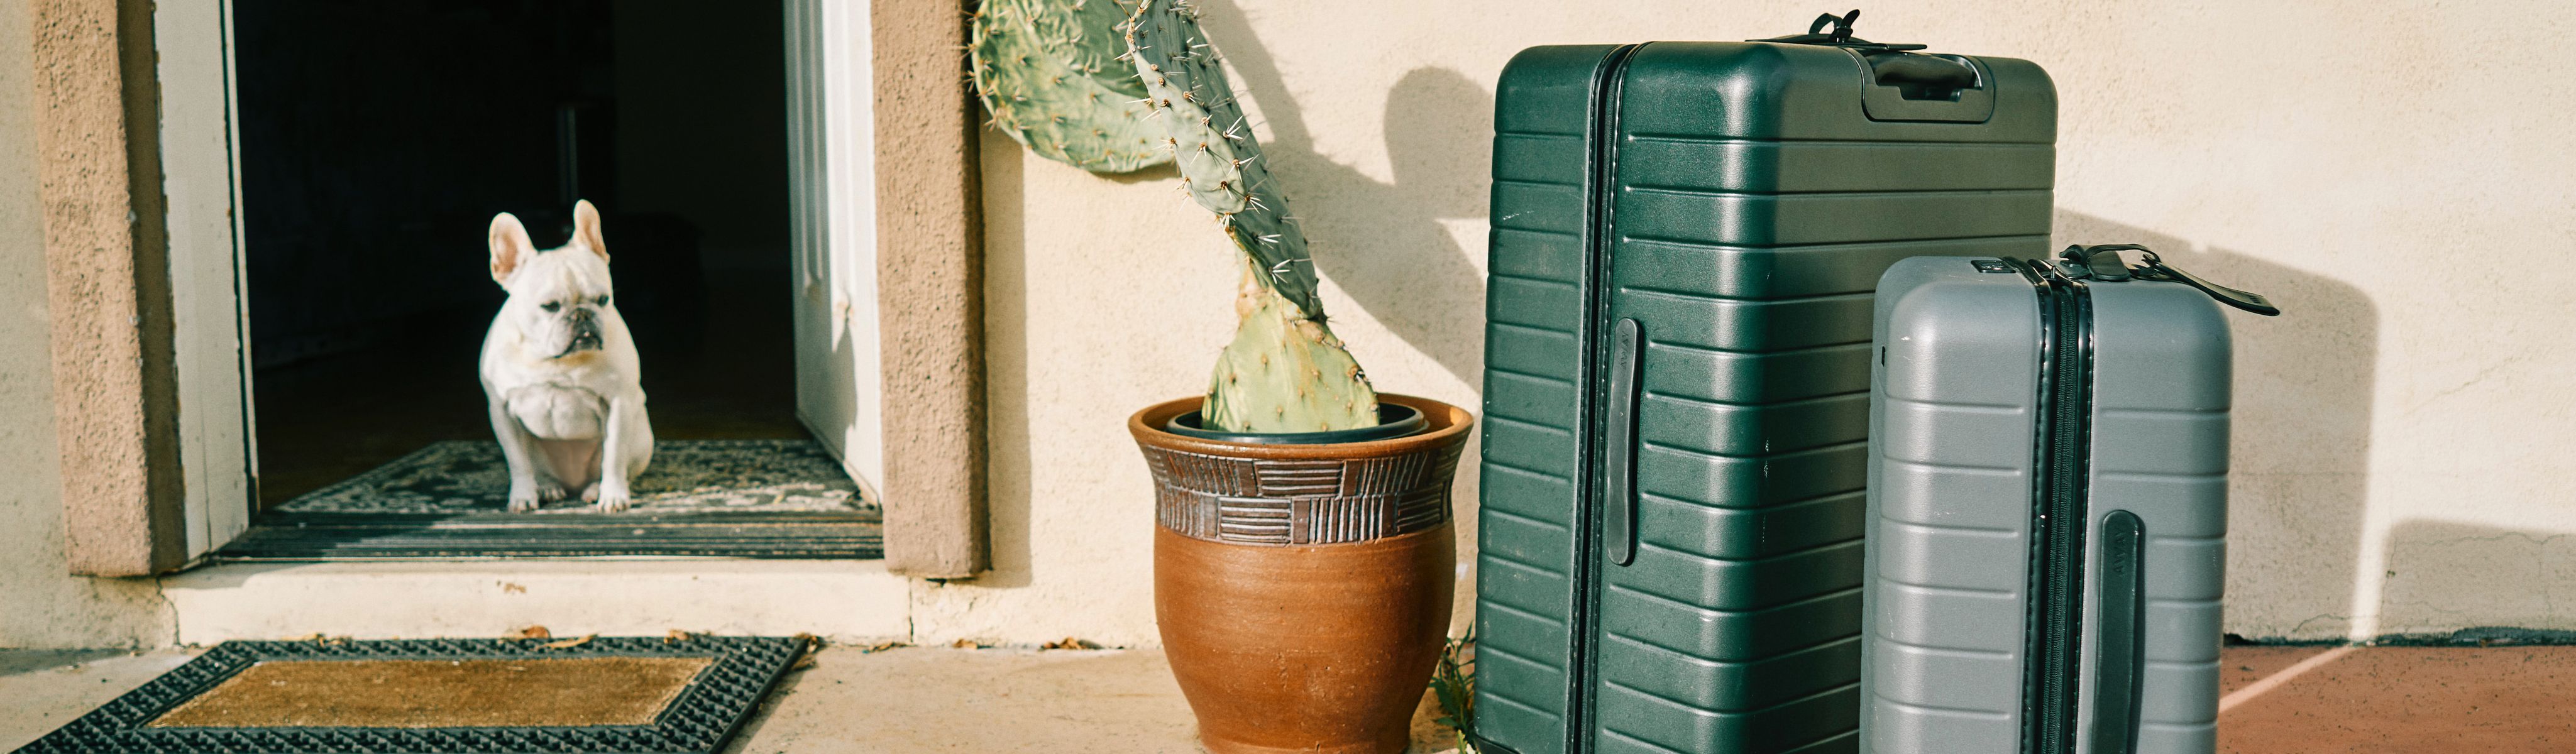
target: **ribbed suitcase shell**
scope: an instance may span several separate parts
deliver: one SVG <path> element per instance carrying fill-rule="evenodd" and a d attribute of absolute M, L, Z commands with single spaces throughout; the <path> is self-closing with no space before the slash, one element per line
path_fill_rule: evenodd
<path fill-rule="evenodd" d="M 2056 96 L 2047 75 L 2027 61 L 1972 57 L 1993 110 L 1982 122 L 1872 120 L 1862 100 L 1877 86 L 1860 57 L 1841 48 L 1771 43 L 1660 42 L 1639 46 L 1556 46 L 1527 49 L 1507 66 L 1497 92 L 1479 554 L 1477 734 L 1494 751 L 1551 754 L 1579 751 L 1731 754 L 1853 752 L 1855 743 L 1871 290 L 1888 264 L 1916 254 L 2042 254 L 2050 224 Z M 1603 332 L 1629 317 L 1641 323 L 1644 341 L 1636 417 L 1634 561 L 1605 564 L 1599 542 Z"/>
<path fill-rule="evenodd" d="M 1877 754 L 2007 753 L 2032 751 L 2024 737 L 2034 518 L 2042 348 L 2039 295 L 2023 274 L 1984 272 L 1966 258 L 1917 258 L 1893 266 L 1878 289 L 1877 342 L 1885 348 L 1874 382 L 1869 551 L 1862 752 Z M 2215 746 L 2230 385 L 2230 336 L 2220 308 L 2205 294 L 2175 282 L 2133 281 L 2088 283 L 2093 313 L 2084 574 L 2073 753 L 2210 754 Z M 2135 750 L 2095 747 L 2102 579 L 2129 572 L 2104 559 L 2104 520 L 2124 510 L 2143 520 L 2143 666 L 2133 718 Z"/>

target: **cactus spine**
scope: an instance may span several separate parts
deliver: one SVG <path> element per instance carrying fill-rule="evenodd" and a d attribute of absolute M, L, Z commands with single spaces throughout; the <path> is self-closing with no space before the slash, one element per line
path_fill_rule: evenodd
<path fill-rule="evenodd" d="M 1125 27 L 1130 59 L 1144 86 L 1152 119 L 1159 122 L 1188 195 L 1218 216 L 1245 263 L 1246 276 L 1236 304 L 1241 319 L 1235 339 L 1220 355 L 1202 415 L 1211 426 L 1232 431 L 1299 432 L 1360 428 L 1378 425 L 1376 393 L 1341 341 L 1328 330 L 1305 238 L 1290 216 L 1217 55 L 1198 26 L 1195 11 L 1179 0 L 1143 0 Z"/>
<path fill-rule="evenodd" d="M 1000 129 L 1041 156 L 1101 173 L 1125 173 L 1160 164 L 1169 159 L 1160 126 L 1146 122 L 1145 89 L 1122 58 L 1126 47 L 1121 29 L 1130 13 L 1127 0 L 985 0 L 973 18 L 969 55 L 973 80 L 980 99 Z"/>

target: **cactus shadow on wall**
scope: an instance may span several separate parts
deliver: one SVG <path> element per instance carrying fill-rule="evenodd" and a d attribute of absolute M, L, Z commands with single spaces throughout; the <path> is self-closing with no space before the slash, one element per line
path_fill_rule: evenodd
<path fill-rule="evenodd" d="M 2227 631 L 2255 639 L 2326 639 L 2346 637 L 2353 625 L 2356 586 L 2379 577 L 2360 562 L 2367 503 L 2368 463 L 2379 319 L 2376 307 L 2360 289 L 2338 280 L 2265 260 L 2261 255 L 2206 245 L 2060 208 L 2054 221 L 2056 244 L 2136 243 L 2147 246 L 2175 266 L 2220 284 L 2266 295 L 2284 310 L 2277 319 L 2231 314 L 2235 378 L 2230 490 Z"/>
<path fill-rule="evenodd" d="M 1276 63 L 1239 7 L 1225 3 L 1202 3 L 1202 23 L 1233 68 L 1241 94 L 1254 102 L 1269 133 L 1261 143 L 1294 213 L 1308 235 L 1316 267 L 1374 319 L 1465 384 L 1481 385 L 1484 274 L 1473 258 L 1441 221 L 1485 217 L 1493 98 L 1485 88 L 1457 71 L 1428 67 L 1409 71 L 1387 92 L 1384 131 L 1393 179 L 1385 182 L 1319 153 Z M 1379 388 L 1411 393 L 1421 387 L 1380 384 Z M 1359 353 L 1362 365 L 1371 363 L 1372 354 Z"/>

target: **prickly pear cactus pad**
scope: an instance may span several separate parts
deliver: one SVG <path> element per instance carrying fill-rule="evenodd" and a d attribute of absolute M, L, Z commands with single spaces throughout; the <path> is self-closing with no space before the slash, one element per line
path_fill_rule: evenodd
<path fill-rule="evenodd" d="M 997 127 L 1041 156 L 1101 173 L 1123 173 L 1161 164 L 1170 159 L 1162 127 L 1146 121 L 1145 89 L 1123 58 L 1126 46 L 1122 30 L 1134 0 L 985 0 L 973 18 L 969 54 L 976 91 Z"/>
<path fill-rule="evenodd" d="M 1195 10 L 1177 0 L 1143 0 L 1126 31 L 1134 67 L 1144 84 L 1155 124 L 1163 129 L 1188 193 L 1200 204 L 1220 216 L 1231 239 L 1264 269 L 1267 284 L 1319 323 L 1325 318 L 1316 293 L 1316 276 L 1304 237 L 1268 169 L 1249 124 L 1221 68 L 1217 52 L 1198 27 Z"/>
<path fill-rule="evenodd" d="M 1216 427 L 1239 432 L 1311 432 L 1377 426 L 1377 395 L 1339 339 L 1321 324 L 1303 316 L 1296 306 L 1271 290 L 1247 280 L 1237 306 L 1245 310 L 1232 343 L 1221 353 L 1202 412 L 1203 422 Z"/>
<path fill-rule="evenodd" d="M 1377 396 L 1351 354 L 1327 327 L 1306 242 L 1262 158 L 1262 152 L 1213 48 L 1199 28 L 1195 9 L 1178 0 L 1143 0 L 1126 27 L 1130 59 L 1145 87 L 1152 118 L 1164 129 L 1187 194 L 1220 217 L 1228 236 L 1242 252 L 1246 275 L 1236 303 L 1240 321 L 1234 341 L 1221 353 L 1202 412 L 1204 422 L 1216 428 L 1241 432 L 1317 432 L 1377 426 Z"/>

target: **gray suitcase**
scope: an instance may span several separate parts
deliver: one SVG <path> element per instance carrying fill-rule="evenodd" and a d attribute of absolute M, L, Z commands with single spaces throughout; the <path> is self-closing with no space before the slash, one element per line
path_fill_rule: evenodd
<path fill-rule="evenodd" d="M 2207 754 L 2214 751 L 2223 577 L 2230 364 L 2229 328 L 2216 301 L 2265 315 L 2278 314 L 2262 297 L 2202 282 L 2135 246 L 2071 247 L 2054 260 L 1921 256 L 1897 263 L 1881 278 L 1876 305 L 1865 560 L 1861 749 L 1864 754 Z M 2144 264 L 2126 265 L 2121 250 L 2140 250 Z"/>

